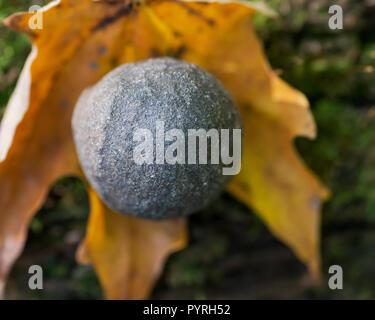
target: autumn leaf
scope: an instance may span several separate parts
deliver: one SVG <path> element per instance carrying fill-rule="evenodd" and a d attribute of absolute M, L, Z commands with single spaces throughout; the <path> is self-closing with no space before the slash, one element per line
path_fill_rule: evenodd
<path fill-rule="evenodd" d="M 202 3 L 175 1 L 60 0 L 43 9 L 43 30 L 33 30 L 29 28 L 30 13 L 16 14 L 4 21 L 6 25 L 29 36 L 33 43 L 33 50 L 26 63 L 1 124 L 0 137 L 0 290 L 4 283 L 11 267 L 23 249 L 30 220 L 41 206 L 51 185 L 62 176 L 75 175 L 85 180 L 79 166 L 71 131 L 71 117 L 76 101 L 84 89 L 91 86 L 118 65 L 157 56 L 170 56 L 196 63 L 219 78 L 234 97 L 241 111 L 244 123 L 244 135 L 242 170 L 228 188 L 238 199 L 255 209 L 276 236 L 290 246 L 317 278 L 320 266 L 319 239 L 320 205 L 327 192 L 317 179 L 303 164 L 294 150 L 293 139 L 298 135 L 315 138 L 315 128 L 306 98 L 277 77 L 268 65 L 261 46 L 254 32 L 252 22 L 254 7 L 239 3 Z M 125 217 L 108 210 L 90 187 L 91 211 L 86 237 L 78 253 L 79 261 L 94 264 L 107 297 L 113 299 L 147 297 L 169 253 L 184 247 L 187 239 L 184 220 L 154 222 Z"/>
<path fill-rule="evenodd" d="M 150 291 L 155 278 L 161 273 L 164 260 L 168 254 L 183 247 L 187 240 L 185 219 L 161 221 L 144 220 L 131 217 L 124 217 L 112 211 L 105 206 L 93 189 L 89 189 L 92 208 L 86 238 L 78 250 L 78 260 L 82 263 L 93 263 L 106 293 L 106 297 L 110 299 L 127 298 L 146 298 Z"/>

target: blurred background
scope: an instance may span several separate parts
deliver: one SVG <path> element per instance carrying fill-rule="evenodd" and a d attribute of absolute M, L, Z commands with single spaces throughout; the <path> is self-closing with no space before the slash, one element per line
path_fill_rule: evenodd
<path fill-rule="evenodd" d="M 332 191 L 333 197 L 324 205 L 322 227 L 323 281 L 321 287 L 313 288 L 306 285 L 306 270 L 289 249 L 274 238 L 259 219 L 246 207 L 226 194 L 201 213 L 193 215 L 190 220 L 190 244 L 188 248 L 171 256 L 152 296 L 158 299 L 258 299 L 262 298 L 279 299 L 375 299 L 375 293 L 375 124 L 375 0 L 267 0 L 266 2 L 280 14 L 274 21 L 258 14 L 255 20 L 256 27 L 271 65 L 283 79 L 306 94 L 309 99 L 318 127 L 318 138 L 314 141 L 299 138 L 296 142 L 297 149 L 308 165 Z M 102 299 L 100 286 L 92 268 L 75 263 L 75 251 L 84 234 L 89 212 L 88 198 L 83 183 L 75 178 L 65 178 L 55 184 L 42 208 L 32 222 L 25 250 L 13 269 L 7 287 L 7 299 Z M 0 26 L 0 118 L 3 112 L 30 49 L 28 38 Z M 27 11 L 32 4 L 44 5 L 50 1 L 12 0 L 0 0 L 0 20 L 18 11 Z M 44 290 L 32 291 L 27 288 L 28 268 L 32 263 L 44 266 Z M 333 264 L 342 265 L 344 272 L 344 290 L 330 291 L 327 285 L 328 267 Z M 328 26 L 328 7 L 340 3 L 344 12 L 344 30 L 330 30 Z"/>

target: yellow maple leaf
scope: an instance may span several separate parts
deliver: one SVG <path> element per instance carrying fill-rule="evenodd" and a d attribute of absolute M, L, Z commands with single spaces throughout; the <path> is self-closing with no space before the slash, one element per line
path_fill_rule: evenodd
<path fill-rule="evenodd" d="M 196 63 L 220 79 L 235 99 L 241 111 L 244 123 L 243 165 L 240 173 L 228 187 L 229 192 L 254 209 L 269 227 L 273 234 L 290 246 L 301 260 L 306 263 L 315 278 L 319 275 L 320 264 L 319 241 L 320 203 L 329 194 L 313 174 L 302 164 L 293 147 L 293 139 L 298 135 L 315 138 L 315 127 L 306 98 L 275 75 L 266 60 L 260 43 L 253 29 L 252 20 L 256 5 L 227 1 L 220 3 L 212 1 L 208 3 L 153 0 L 136 1 L 130 0 L 59 0 L 43 8 L 43 30 L 31 29 L 28 23 L 33 14 L 29 13 L 16 14 L 5 20 L 6 25 L 20 32 L 28 34 L 33 43 L 33 50 L 26 63 L 1 124 L 0 137 L 0 292 L 12 265 L 23 249 L 29 222 L 41 206 L 51 185 L 62 176 L 75 175 L 85 180 L 77 159 L 71 131 L 71 117 L 76 101 L 83 90 L 97 82 L 104 75 L 120 64 L 166 55 Z M 144 298 L 149 294 L 168 254 L 186 246 L 186 219 L 156 222 L 120 216 L 107 208 L 89 186 L 91 212 L 86 237 L 77 253 L 79 261 L 94 265 L 107 297 L 111 299 Z"/>

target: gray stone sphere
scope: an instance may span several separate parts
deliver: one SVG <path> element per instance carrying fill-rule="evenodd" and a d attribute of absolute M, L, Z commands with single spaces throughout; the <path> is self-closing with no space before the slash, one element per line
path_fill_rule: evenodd
<path fill-rule="evenodd" d="M 241 129 L 241 121 L 239 113 L 233 100 L 223 86 L 215 77 L 196 65 L 171 58 L 157 58 L 120 66 L 108 74 L 94 86 L 84 91 L 77 102 L 72 120 L 73 135 L 79 159 L 83 170 L 90 184 L 108 207 L 121 214 L 150 219 L 167 219 L 189 215 L 205 207 L 220 194 L 232 177 L 222 174 L 223 163 L 210 164 L 210 143 L 208 143 L 208 164 L 191 164 L 187 161 L 183 164 L 156 164 L 156 121 L 164 121 L 165 131 L 172 129 L 181 129 L 185 134 L 187 159 L 187 129 L 201 129 L 208 130 L 214 128 L 218 130 L 225 129 Z M 152 163 L 137 164 L 134 160 L 134 148 L 141 143 L 134 140 L 134 132 L 140 128 L 149 129 L 154 138 Z M 166 149 L 174 141 L 165 143 Z"/>

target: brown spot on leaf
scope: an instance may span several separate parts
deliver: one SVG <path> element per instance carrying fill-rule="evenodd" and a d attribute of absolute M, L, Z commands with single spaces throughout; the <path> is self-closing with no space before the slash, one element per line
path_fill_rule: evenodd
<path fill-rule="evenodd" d="M 185 8 L 189 13 L 203 20 L 208 24 L 211 26 L 213 26 L 215 25 L 215 21 L 213 19 L 205 17 L 201 12 L 193 8 L 186 3 L 182 1 L 178 0 L 170 0 L 170 1 L 178 3 L 181 7 Z M 202 4 L 204 3 L 200 3 L 198 4 Z"/>
<path fill-rule="evenodd" d="M 181 47 L 178 47 L 176 51 L 174 52 L 173 57 L 178 58 L 178 59 L 182 57 L 185 52 L 186 54 L 187 48 L 187 47 L 183 45 L 179 46 Z"/>
<path fill-rule="evenodd" d="M 122 17 L 129 14 L 133 11 L 133 4 L 132 2 L 122 7 L 113 15 L 106 17 L 100 21 L 99 22 L 96 26 L 92 28 L 92 31 L 95 32 L 106 27 L 107 26 L 113 23 Z"/>
<path fill-rule="evenodd" d="M 161 52 L 156 48 L 150 48 L 149 53 L 150 57 L 154 57 L 153 58 L 161 56 Z"/>

